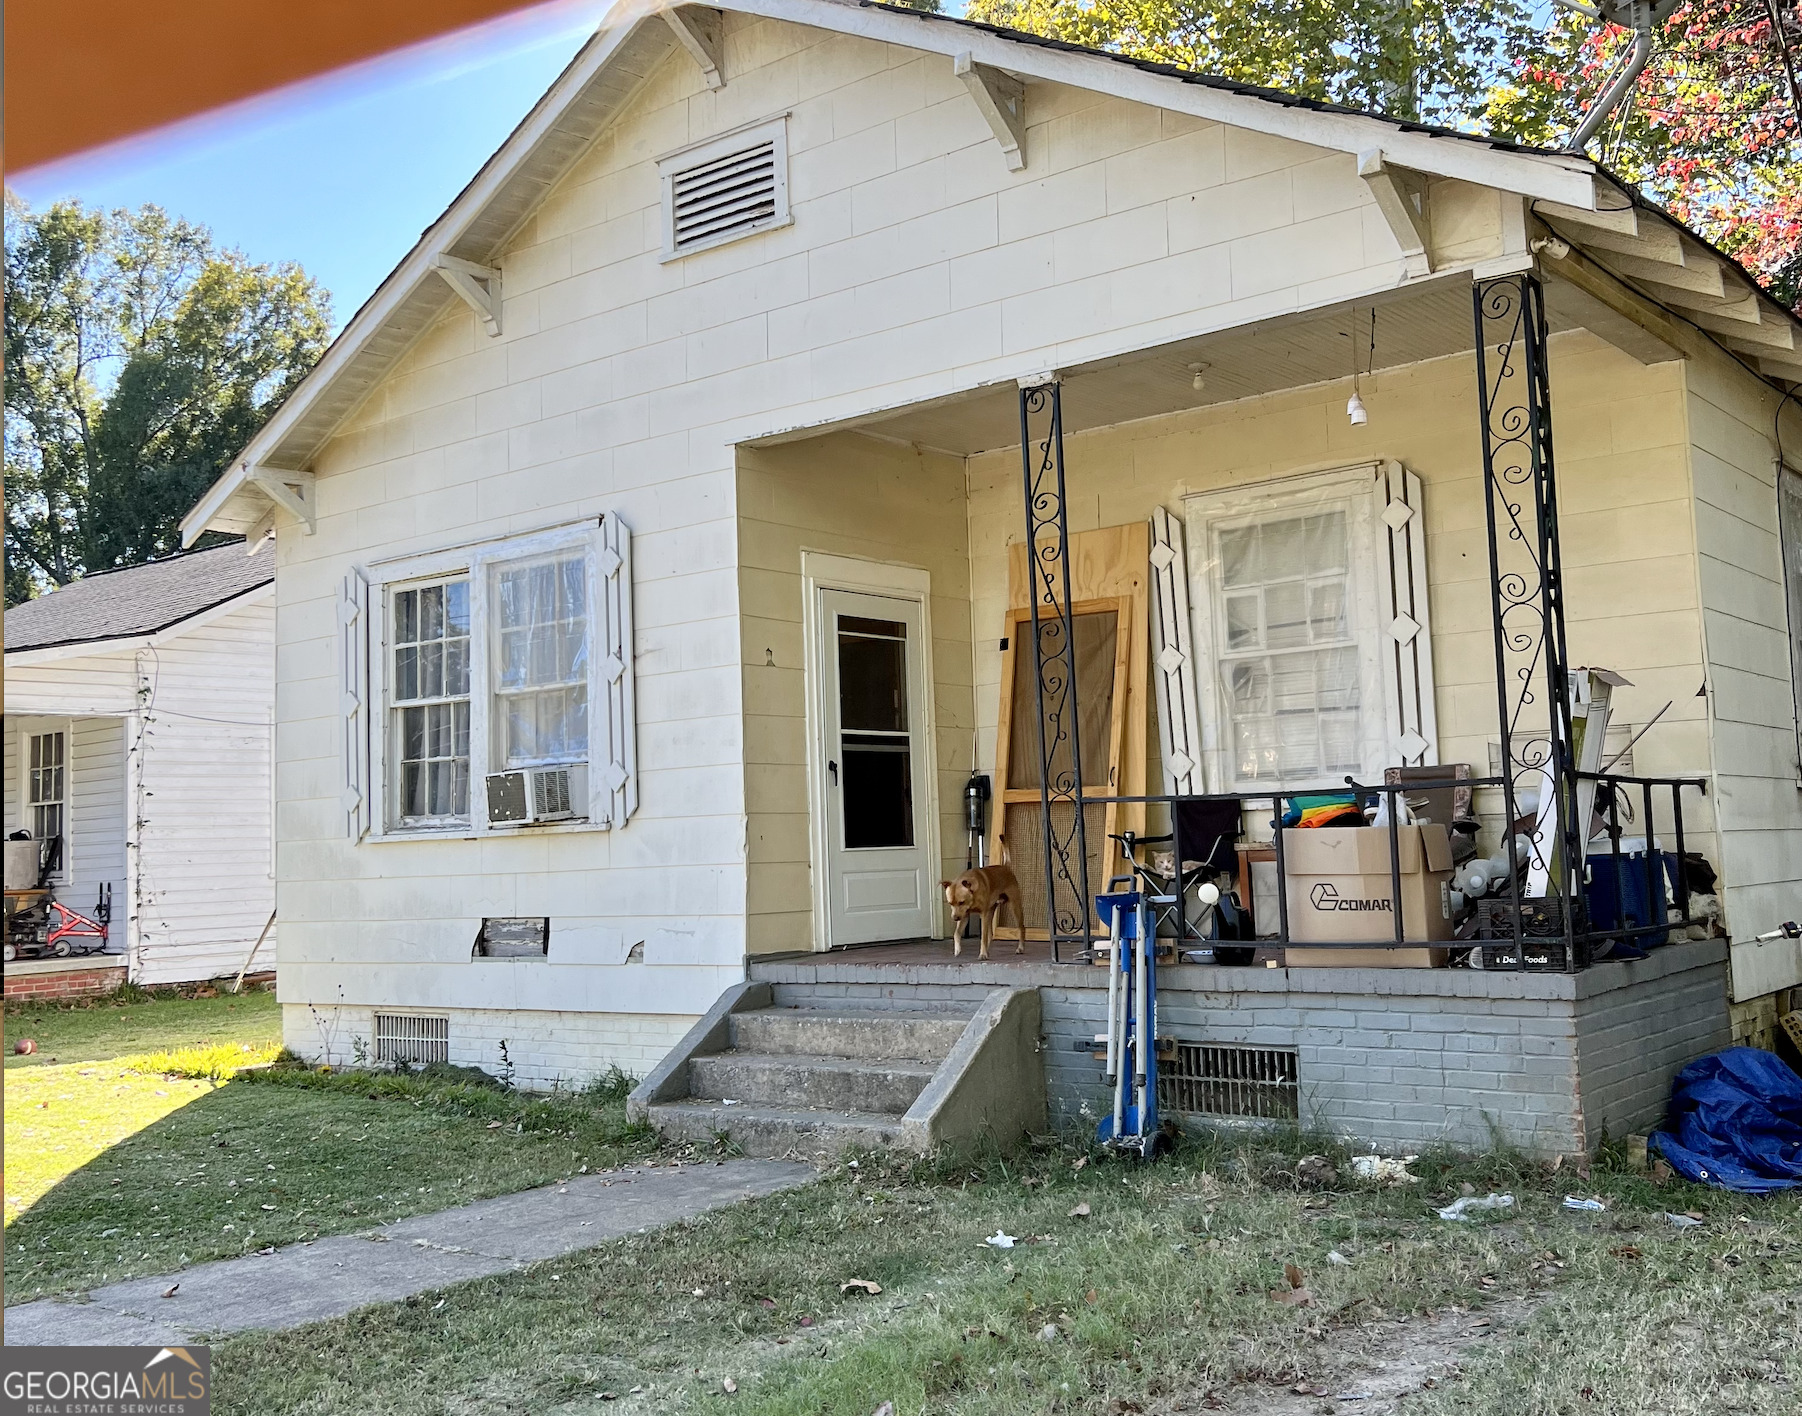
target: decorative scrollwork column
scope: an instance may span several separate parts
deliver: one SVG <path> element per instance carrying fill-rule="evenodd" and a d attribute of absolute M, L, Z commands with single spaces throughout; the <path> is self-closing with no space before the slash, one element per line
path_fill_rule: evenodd
<path fill-rule="evenodd" d="M 1529 272 L 1476 282 L 1473 294 L 1501 756 L 1500 770 L 1508 824 L 1503 849 L 1518 870 L 1512 825 L 1519 817 L 1522 788 L 1535 786 L 1541 804 L 1550 792 L 1557 825 L 1549 840 L 1534 832 L 1529 864 L 1536 878 L 1543 874 L 1546 895 L 1559 897 L 1567 946 L 1578 929 L 1575 917 L 1582 858 L 1579 825 L 1573 817 L 1577 798 L 1555 476 L 1543 292 L 1537 277 Z M 1513 927 L 1518 942 L 1521 925 L 1517 911 Z M 1574 968 L 1574 949 L 1566 957 Z"/>
<path fill-rule="evenodd" d="M 1066 514 L 1060 383 L 1053 373 L 1020 382 L 1020 409 L 1035 701 L 1037 710 L 1047 923 L 1054 961 L 1063 942 L 1092 943 L 1085 813 L 1082 802 L 1082 768 Z"/>

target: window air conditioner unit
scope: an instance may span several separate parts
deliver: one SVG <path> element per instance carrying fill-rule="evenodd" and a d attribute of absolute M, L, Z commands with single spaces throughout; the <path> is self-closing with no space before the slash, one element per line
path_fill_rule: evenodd
<path fill-rule="evenodd" d="M 588 770 L 585 764 L 525 769 L 488 775 L 487 780 L 488 819 L 491 825 L 514 825 L 582 819 L 588 815 Z"/>

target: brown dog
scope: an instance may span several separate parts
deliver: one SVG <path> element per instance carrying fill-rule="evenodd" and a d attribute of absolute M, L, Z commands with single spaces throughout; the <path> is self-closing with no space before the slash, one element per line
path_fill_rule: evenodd
<path fill-rule="evenodd" d="M 979 959 L 987 960 L 999 914 L 1004 907 L 1010 909 L 1020 934 L 1016 953 L 1024 951 L 1024 922 L 1021 910 L 1019 882 L 1004 855 L 1000 862 L 966 871 L 955 880 L 941 881 L 947 901 L 952 908 L 954 955 L 960 955 L 964 923 L 972 913 L 980 915 L 981 927 Z"/>

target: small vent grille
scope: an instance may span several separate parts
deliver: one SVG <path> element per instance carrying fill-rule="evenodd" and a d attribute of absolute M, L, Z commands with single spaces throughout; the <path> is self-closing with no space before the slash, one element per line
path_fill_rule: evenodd
<path fill-rule="evenodd" d="M 673 247 L 677 252 L 744 233 L 776 218 L 778 204 L 775 141 L 771 139 L 672 174 L 670 195 Z"/>
<path fill-rule="evenodd" d="M 449 1019 L 444 1016 L 398 1015 L 377 1013 L 375 1017 L 375 1050 L 377 1062 L 412 1064 L 449 1063 Z"/>
<path fill-rule="evenodd" d="M 554 770 L 533 773 L 534 810 L 539 819 L 557 816 L 567 816 L 571 814 L 570 774 L 567 770 Z"/>
<path fill-rule="evenodd" d="M 1285 1050 L 1211 1046 L 1179 1042 L 1174 1057 L 1158 1059 L 1159 1109 L 1173 1113 L 1292 1121 L 1300 1116 L 1297 1053 Z"/>

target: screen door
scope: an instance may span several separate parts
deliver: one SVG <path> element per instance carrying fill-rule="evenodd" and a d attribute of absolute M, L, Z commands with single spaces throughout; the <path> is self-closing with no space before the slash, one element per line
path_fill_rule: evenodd
<path fill-rule="evenodd" d="M 928 848 L 930 832 L 923 816 L 933 755 L 926 731 L 922 607 L 915 601 L 849 591 L 821 590 L 823 741 L 830 945 L 923 938 L 931 933 L 935 880 Z"/>

